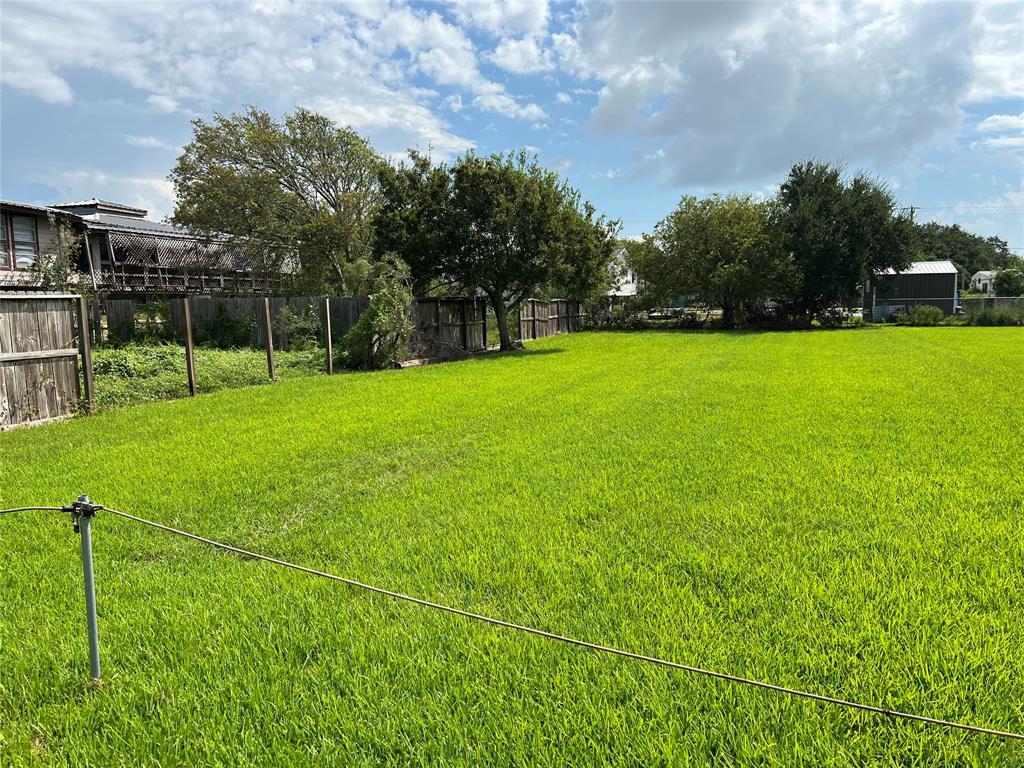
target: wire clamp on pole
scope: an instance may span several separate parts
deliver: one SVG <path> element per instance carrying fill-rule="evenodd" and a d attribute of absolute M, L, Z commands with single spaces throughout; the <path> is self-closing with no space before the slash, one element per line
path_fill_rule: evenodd
<path fill-rule="evenodd" d="M 102 505 L 93 504 L 87 495 L 84 494 L 79 496 L 77 500 L 63 509 L 71 514 L 74 526 L 74 533 L 80 533 L 80 520 L 85 517 L 90 518 L 94 517 L 97 511 L 103 509 Z"/>

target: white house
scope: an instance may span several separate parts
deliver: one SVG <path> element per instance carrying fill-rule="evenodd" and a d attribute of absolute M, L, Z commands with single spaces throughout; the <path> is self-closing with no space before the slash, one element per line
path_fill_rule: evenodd
<path fill-rule="evenodd" d="M 626 248 L 619 248 L 613 254 L 613 258 L 617 271 L 620 276 L 616 284 L 607 294 L 609 297 L 620 298 L 633 297 L 637 295 L 638 291 L 638 281 L 636 272 L 629 267 L 626 260 Z"/>
<path fill-rule="evenodd" d="M 970 286 L 972 290 L 978 291 L 984 294 L 995 293 L 995 278 L 997 274 L 995 270 L 984 270 L 976 272 L 972 277 Z"/>

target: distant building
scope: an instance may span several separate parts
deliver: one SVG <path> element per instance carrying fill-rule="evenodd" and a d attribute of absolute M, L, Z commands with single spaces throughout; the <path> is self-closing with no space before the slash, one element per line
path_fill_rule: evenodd
<path fill-rule="evenodd" d="M 864 318 L 876 323 L 892 314 L 899 314 L 918 304 L 929 304 L 937 307 L 947 314 L 955 314 L 959 303 L 959 271 L 952 261 L 915 261 L 900 272 L 890 269 L 876 273 L 864 288 Z"/>
<path fill-rule="evenodd" d="M 624 298 L 637 296 L 638 290 L 638 278 L 636 272 L 630 268 L 627 262 L 625 248 L 620 248 L 613 252 L 613 258 L 616 268 L 620 272 L 620 277 L 616 284 L 606 295 L 613 298 Z"/>
<path fill-rule="evenodd" d="M 983 270 L 977 272 L 972 276 L 970 286 L 972 290 L 977 291 L 983 294 L 995 293 L 995 281 L 997 270 Z"/>
<path fill-rule="evenodd" d="M 34 288 L 39 283 L 33 268 L 41 255 L 52 253 L 50 218 L 65 222 L 83 238 L 78 268 L 84 276 L 87 288 L 108 293 L 152 292 L 169 293 L 240 292 L 267 290 L 273 278 L 258 270 L 247 255 L 232 252 L 181 227 L 148 219 L 146 210 L 114 202 L 94 199 L 44 206 L 0 200 L 0 289 Z"/>
<path fill-rule="evenodd" d="M 917 305 L 930 305 L 938 307 L 947 315 L 954 315 L 959 305 L 959 270 L 951 261 L 915 261 L 906 269 L 899 272 L 890 269 L 876 274 L 865 286 L 864 301 L 864 318 L 877 322 L 891 315 L 902 313 Z"/>

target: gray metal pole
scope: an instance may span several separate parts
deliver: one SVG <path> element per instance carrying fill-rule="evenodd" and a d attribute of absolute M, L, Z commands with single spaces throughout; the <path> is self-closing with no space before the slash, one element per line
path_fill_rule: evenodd
<path fill-rule="evenodd" d="M 89 644 L 90 666 L 91 677 L 95 680 L 100 679 L 101 675 L 95 593 L 91 537 L 91 522 L 96 510 L 89 501 L 88 497 L 83 495 L 79 497 L 78 501 L 75 506 L 79 511 L 76 523 L 81 537 L 81 553 L 83 568 Z"/>

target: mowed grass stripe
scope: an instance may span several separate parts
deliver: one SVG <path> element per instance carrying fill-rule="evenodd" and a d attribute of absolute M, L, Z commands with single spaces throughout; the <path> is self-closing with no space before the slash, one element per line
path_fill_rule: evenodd
<path fill-rule="evenodd" d="M 589 640 L 882 705 L 1015 730 L 1021 722 L 1021 585 L 1022 337 L 1015 329 L 883 329 L 809 334 L 582 334 L 541 340 L 525 354 L 398 372 L 299 380 L 136 408 L 2 436 L 2 503 L 63 503 L 84 490 L 100 502 L 325 570 Z M 0 577 L 3 755 L 26 761 L 36 739 L 54 762 L 259 762 L 267 747 L 281 764 L 404 762 L 647 763 L 726 760 L 780 764 L 1020 761 L 1012 745 L 902 726 L 603 660 L 361 598 L 103 520 L 95 528 L 106 687 L 87 696 L 77 551 L 66 524 L 5 520 L 0 541 L 18 556 Z"/>

